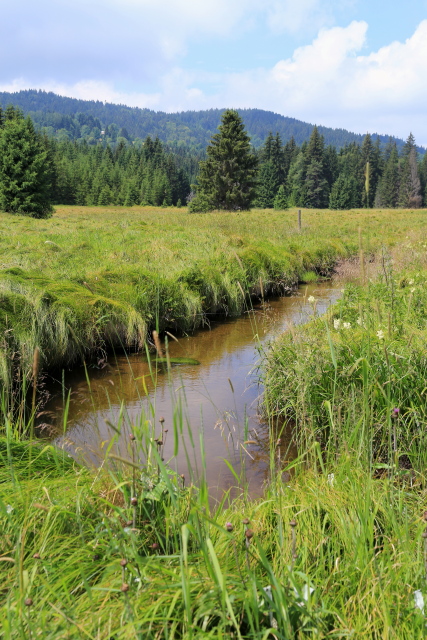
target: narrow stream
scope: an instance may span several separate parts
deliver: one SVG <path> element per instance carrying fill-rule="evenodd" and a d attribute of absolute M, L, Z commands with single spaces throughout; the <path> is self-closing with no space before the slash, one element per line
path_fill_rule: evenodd
<path fill-rule="evenodd" d="M 99 466 L 104 459 L 106 449 L 114 433 L 108 422 L 117 426 L 120 411 L 125 414 L 122 432 L 113 452 L 129 458 L 129 425 L 147 419 L 159 436 L 161 432 L 160 418 L 164 417 L 164 428 L 168 429 L 164 446 L 164 457 L 178 473 L 188 475 L 188 458 L 196 477 L 201 470 L 200 435 L 203 440 L 206 462 L 206 478 L 213 495 L 220 495 L 223 489 L 237 486 L 237 480 L 224 460 L 228 460 L 237 474 L 246 477 L 251 495 L 260 495 L 268 474 L 269 460 L 269 427 L 261 420 L 258 412 L 261 388 L 257 366 L 262 348 L 290 325 L 303 323 L 313 315 L 313 304 L 307 301 L 310 295 L 316 299 L 317 313 L 323 314 L 329 305 L 339 298 L 342 282 L 304 286 L 294 296 L 273 299 L 238 318 L 212 323 L 209 329 L 200 331 L 189 337 L 179 337 L 179 343 L 169 340 L 170 357 L 196 358 L 201 364 L 172 366 L 171 375 L 161 366 L 154 371 L 154 384 L 146 357 L 142 354 L 111 356 L 107 362 L 88 370 L 89 385 L 83 367 L 64 375 L 65 389 L 71 391 L 68 414 L 64 416 L 64 392 L 59 380 L 50 385 L 51 398 L 45 408 L 42 418 L 57 435 L 54 442 L 85 463 Z M 177 429 L 182 431 L 178 453 L 174 457 L 174 420 Z M 293 453 L 282 437 L 282 458 L 292 457 Z"/>

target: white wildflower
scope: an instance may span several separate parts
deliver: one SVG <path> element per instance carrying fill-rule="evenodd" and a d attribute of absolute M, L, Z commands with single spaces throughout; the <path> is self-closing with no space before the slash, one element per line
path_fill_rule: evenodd
<path fill-rule="evenodd" d="M 312 304 L 313 303 L 316 301 L 314 296 L 310 295 L 308 298 L 308 302 Z"/>
<path fill-rule="evenodd" d="M 14 509 L 11 505 L 7 505 L 6 508 L 6 513 L 10 514 Z"/>
<path fill-rule="evenodd" d="M 313 587 L 309 587 L 309 585 L 305 584 L 302 589 L 301 594 L 294 586 L 294 592 L 296 597 L 302 597 L 302 600 L 298 601 L 297 604 L 301 607 L 305 605 L 305 603 L 308 603 L 310 597 L 315 590 Z"/>
<path fill-rule="evenodd" d="M 360 326 L 364 325 L 363 324 L 362 319 L 360 316 L 357 319 L 357 324 Z"/>
<path fill-rule="evenodd" d="M 382 330 L 378 330 L 380 331 L 377 331 L 377 336 L 380 340 L 384 339 L 384 332 Z"/>
<path fill-rule="evenodd" d="M 343 328 L 346 329 L 350 329 L 351 327 L 351 323 L 347 322 L 344 322 L 343 324 Z"/>
<path fill-rule="evenodd" d="M 334 328 L 338 330 L 339 329 L 341 324 L 341 320 L 339 319 L 334 319 Z"/>
<path fill-rule="evenodd" d="M 413 594 L 414 596 L 414 603 L 416 608 L 418 608 L 424 615 L 424 600 L 422 592 L 419 590 L 415 590 Z"/>
<path fill-rule="evenodd" d="M 414 280 L 412 279 L 410 280 L 409 281 L 409 285 L 413 285 L 414 284 Z"/>
<path fill-rule="evenodd" d="M 413 286 L 410 290 L 411 293 L 414 293 L 416 290 L 415 286 L 414 288 Z"/>
<path fill-rule="evenodd" d="M 334 484 L 335 477 L 334 473 L 329 473 L 327 477 L 327 481 L 330 486 L 333 486 Z"/>

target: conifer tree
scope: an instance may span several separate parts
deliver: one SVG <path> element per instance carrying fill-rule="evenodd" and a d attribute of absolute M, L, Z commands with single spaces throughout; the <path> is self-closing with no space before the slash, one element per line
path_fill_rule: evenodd
<path fill-rule="evenodd" d="M 329 194 L 329 186 L 326 178 L 323 136 L 319 134 L 317 126 L 314 126 L 306 151 L 307 165 L 305 180 L 305 200 L 300 204 L 312 208 L 320 208 L 327 207 Z"/>
<path fill-rule="evenodd" d="M 298 154 L 299 150 L 296 144 L 293 135 L 285 145 L 283 149 L 283 163 L 284 179 L 286 180 L 288 176 L 290 167 L 292 163 Z"/>
<path fill-rule="evenodd" d="M 276 195 L 274 199 L 274 201 L 273 205 L 275 210 L 283 210 L 288 208 L 288 205 L 287 198 L 284 185 L 280 185 L 280 186 Z"/>
<path fill-rule="evenodd" d="M 214 135 L 206 150 L 207 159 L 201 162 L 198 178 L 197 194 L 190 204 L 190 211 L 221 209 L 230 210 L 249 209 L 255 196 L 257 160 L 251 149 L 250 140 L 245 130 L 242 119 L 236 111 L 227 109 L 222 116 L 219 132 Z"/>
<path fill-rule="evenodd" d="M 8 212 L 27 215 L 38 218 L 50 217 L 53 210 L 51 203 L 52 173 L 52 164 L 50 154 L 46 142 L 40 134 L 36 133 L 34 126 L 30 118 L 24 119 L 23 115 L 12 107 L 7 107 L 0 131 L 0 208 Z"/>
<path fill-rule="evenodd" d="M 396 207 L 398 202 L 399 184 L 398 155 L 396 144 L 394 142 L 385 150 L 388 157 L 382 177 L 378 184 L 375 202 L 375 207 L 387 207 L 392 208 Z"/>
<path fill-rule="evenodd" d="M 346 174 L 342 171 L 332 187 L 329 199 L 329 208 L 336 210 L 342 210 L 360 207 L 360 196 L 359 183 L 356 177 Z"/>
<path fill-rule="evenodd" d="M 275 197 L 279 188 L 279 184 L 277 176 L 277 172 L 272 161 L 267 161 L 261 165 L 258 176 L 258 181 L 257 198 L 255 202 L 255 206 L 261 208 L 272 208 L 273 206 Z"/>

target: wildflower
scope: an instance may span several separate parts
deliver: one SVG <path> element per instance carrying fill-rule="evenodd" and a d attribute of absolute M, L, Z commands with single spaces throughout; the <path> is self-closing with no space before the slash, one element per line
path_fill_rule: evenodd
<path fill-rule="evenodd" d="M 380 331 L 377 331 L 377 336 L 380 340 L 384 339 L 384 332 L 382 330 L 378 330 Z"/>
<path fill-rule="evenodd" d="M 410 282 L 407 284 L 412 285 L 414 284 L 414 280 L 412 279 L 408 281 Z"/>
<path fill-rule="evenodd" d="M 416 289 L 415 287 L 412 287 L 410 290 L 411 293 L 414 293 Z"/>
<path fill-rule="evenodd" d="M 351 323 L 347 322 L 344 322 L 343 324 L 343 328 L 346 329 L 350 329 L 351 327 Z"/>
<path fill-rule="evenodd" d="M 334 473 L 330 473 L 329 475 L 328 473 L 327 480 L 329 485 L 332 486 L 334 485 L 335 476 Z"/>
<path fill-rule="evenodd" d="M 9 514 L 15 509 L 10 505 L 7 505 L 6 508 L 6 513 Z"/>
<path fill-rule="evenodd" d="M 423 614 L 424 612 L 424 600 L 422 592 L 419 590 L 415 590 L 413 593 L 415 607 L 419 609 Z"/>
<path fill-rule="evenodd" d="M 357 324 L 360 326 L 364 325 L 363 324 L 362 319 L 360 316 L 357 319 Z"/>
<path fill-rule="evenodd" d="M 398 417 L 399 413 L 400 413 L 400 409 L 398 408 L 394 408 L 392 411 L 392 417 Z"/>
<path fill-rule="evenodd" d="M 233 524 L 231 522 L 227 522 L 225 525 L 226 530 L 230 532 L 234 531 L 233 530 Z"/>
<path fill-rule="evenodd" d="M 338 330 L 339 329 L 341 324 L 341 320 L 339 319 L 334 319 L 334 329 Z"/>
<path fill-rule="evenodd" d="M 312 295 L 308 297 L 308 302 L 312 304 L 313 302 L 314 304 L 315 300 L 314 295 L 313 297 Z"/>

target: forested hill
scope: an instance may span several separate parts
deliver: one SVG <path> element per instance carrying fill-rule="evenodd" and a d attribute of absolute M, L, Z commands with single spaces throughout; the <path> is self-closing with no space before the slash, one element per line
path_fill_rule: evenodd
<path fill-rule="evenodd" d="M 223 109 L 212 109 L 204 111 L 189 111 L 177 113 L 156 112 L 148 109 L 135 108 L 98 101 L 88 101 L 59 96 L 53 93 L 36 90 L 27 90 L 14 93 L 0 92 L 0 105 L 4 108 L 10 104 L 22 109 L 26 115 L 30 115 L 37 128 L 60 140 L 86 140 L 90 143 L 95 143 L 102 139 L 114 145 L 121 137 L 131 141 L 146 139 L 148 135 L 156 137 L 172 146 L 189 146 L 199 150 L 203 150 L 218 126 Z M 255 147 L 262 145 L 270 131 L 279 133 L 284 143 L 293 136 L 298 145 L 308 140 L 314 125 L 268 111 L 257 109 L 238 109 Z M 318 126 L 319 133 L 324 136 L 325 144 L 334 146 L 339 149 L 351 142 L 362 144 L 363 136 L 345 130 Z M 405 141 L 392 137 L 399 149 L 403 147 Z M 389 142 L 389 136 L 379 136 L 382 143 Z M 421 154 L 426 150 L 419 148 Z"/>

